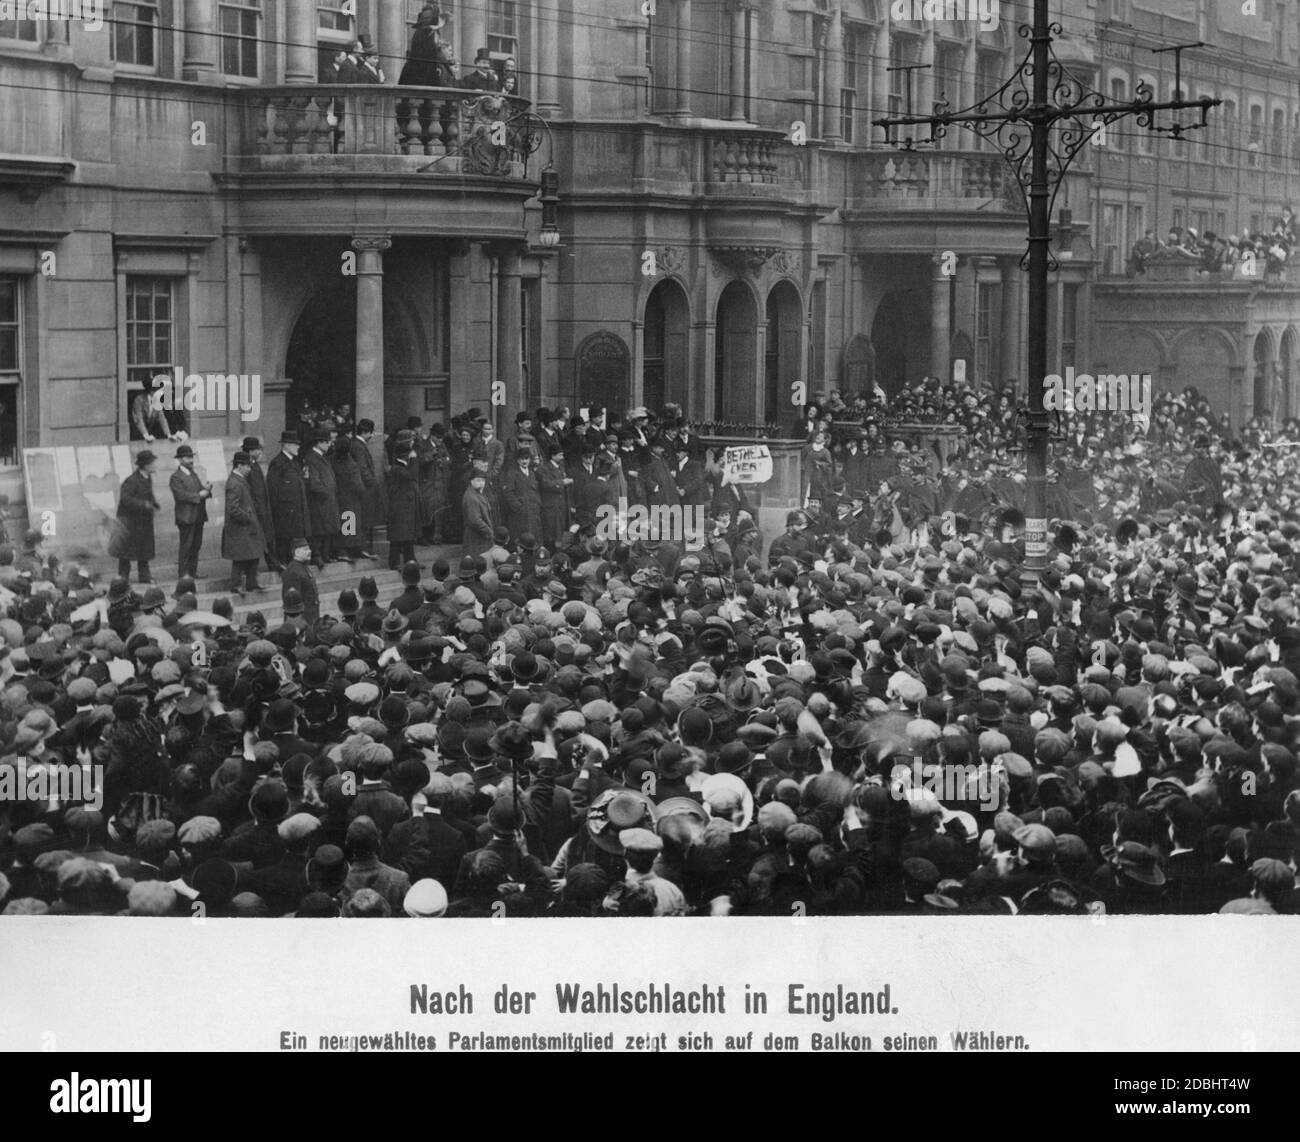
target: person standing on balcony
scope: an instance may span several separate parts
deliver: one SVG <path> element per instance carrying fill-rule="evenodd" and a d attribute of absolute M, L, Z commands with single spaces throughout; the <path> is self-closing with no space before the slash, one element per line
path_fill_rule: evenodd
<path fill-rule="evenodd" d="M 381 85 L 386 82 L 385 74 L 379 64 L 378 53 L 370 36 L 364 34 L 359 36 L 354 49 L 353 58 L 356 68 L 356 78 L 354 82 L 361 84 Z"/>
<path fill-rule="evenodd" d="M 474 70 L 462 80 L 461 84 L 463 88 L 487 92 L 499 92 L 501 88 L 501 83 L 488 50 L 484 47 L 477 50 L 474 63 Z"/>
<path fill-rule="evenodd" d="M 344 48 L 338 48 L 320 69 L 320 79 L 323 84 L 350 84 L 358 82 L 355 64 L 350 55 Z"/>
<path fill-rule="evenodd" d="M 206 501 L 212 497 L 213 485 L 203 480 L 194 470 L 195 454 L 191 445 L 183 444 L 175 451 L 178 467 L 171 477 L 169 483 L 175 506 L 175 522 L 179 532 L 178 578 L 198 577 L 198 558 L 202 543 L 203 527 L 207 520 Z"/>
<path fill-rule="evenodd" d="M 425 5 L 417 16 L 406 59 L 398 80 L 399 86 L 427 86 L 444 87 L 455 86 L 454 56 L 438 32 L 447 24 L 447 18 L 435 4 Z"/>

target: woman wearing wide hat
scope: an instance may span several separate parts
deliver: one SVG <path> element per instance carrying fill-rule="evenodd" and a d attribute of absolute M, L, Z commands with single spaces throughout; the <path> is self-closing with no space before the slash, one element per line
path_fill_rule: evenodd
<path fill-rule="evenodd" d="M 128 581 L 131 561 L 137 562 L 139 583 L 146 584 L 151 582 L 149 563 L 155 556 L 154 515 L 161 507 L 154 493 L 152 481 L 156 460 L 154 453 L 145 449 L 136 456 L 136 470 L 123 481 L 119 498 L 117 518 L 108 548 L 109 555 L 118 559 L 118 577 Z"/>

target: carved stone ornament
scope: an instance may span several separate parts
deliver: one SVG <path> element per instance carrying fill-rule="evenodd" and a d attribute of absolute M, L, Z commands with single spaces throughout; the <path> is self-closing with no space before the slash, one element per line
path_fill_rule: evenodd
<path fill-rule="evenodd" d="M 711 251 L 720 264 L 735 274 L 744 275 L 757 275 L 779 251 L 778 247 L 741 245 L 713 246 Z"/>
<path fill-rule="evenodd" d="M 679 273 L 686 269 L 686 254 L 680 247 L 669 245 L 658 248 L 655 252 L 659 267 L 664 271 L 670 273 Z"/>
<path fill-rule="evenodd" d="M 493 141 L 493 124 L 505 121 L 512 111 L 501 96 L 486 95 L 462 101 L 462 128 L 461 145 L 465 173 L 495 176 L 504 176 L 510 174 L 511 150 L 509 146 L 501 146 Z"/>
<path fill-rule="evenodd" d="M 781 249 L 776 252 L 772 259 L 773 267 L 784 276 L 797 279 L 801 276 L 802 262 L 800 255 L 785 249 Z"/>

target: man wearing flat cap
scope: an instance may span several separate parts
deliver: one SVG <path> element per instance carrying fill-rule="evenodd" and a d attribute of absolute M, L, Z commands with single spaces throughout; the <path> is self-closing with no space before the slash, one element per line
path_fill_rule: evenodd
<path fill-rule="evenodd" d="M 684 916 L 688 910 L 686 899 L 680 888 L 654 871 L 656 861 L 664 847 L 662 839 L 655 833 L 645 828 L 622 829 L 617 836 L 628 865 L 624 880 L 610 892 L 605 901 L 605 911 L 617 913 L 622 911 L 629 895 L 648 889 L 654 893 L 653 916 Z"/>

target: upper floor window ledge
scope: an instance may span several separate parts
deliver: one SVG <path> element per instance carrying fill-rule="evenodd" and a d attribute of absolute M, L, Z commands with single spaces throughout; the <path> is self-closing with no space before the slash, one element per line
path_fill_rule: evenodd
<path fill-rule="evenodd" d="M 0 186 L 18 186 L 20 199 L 27 202 L 33 201 L 44 191 L 50 187 L 68 181 L 76 169 L 76 163 L 61 159 L 16 155 L 0 154 Z"/>

